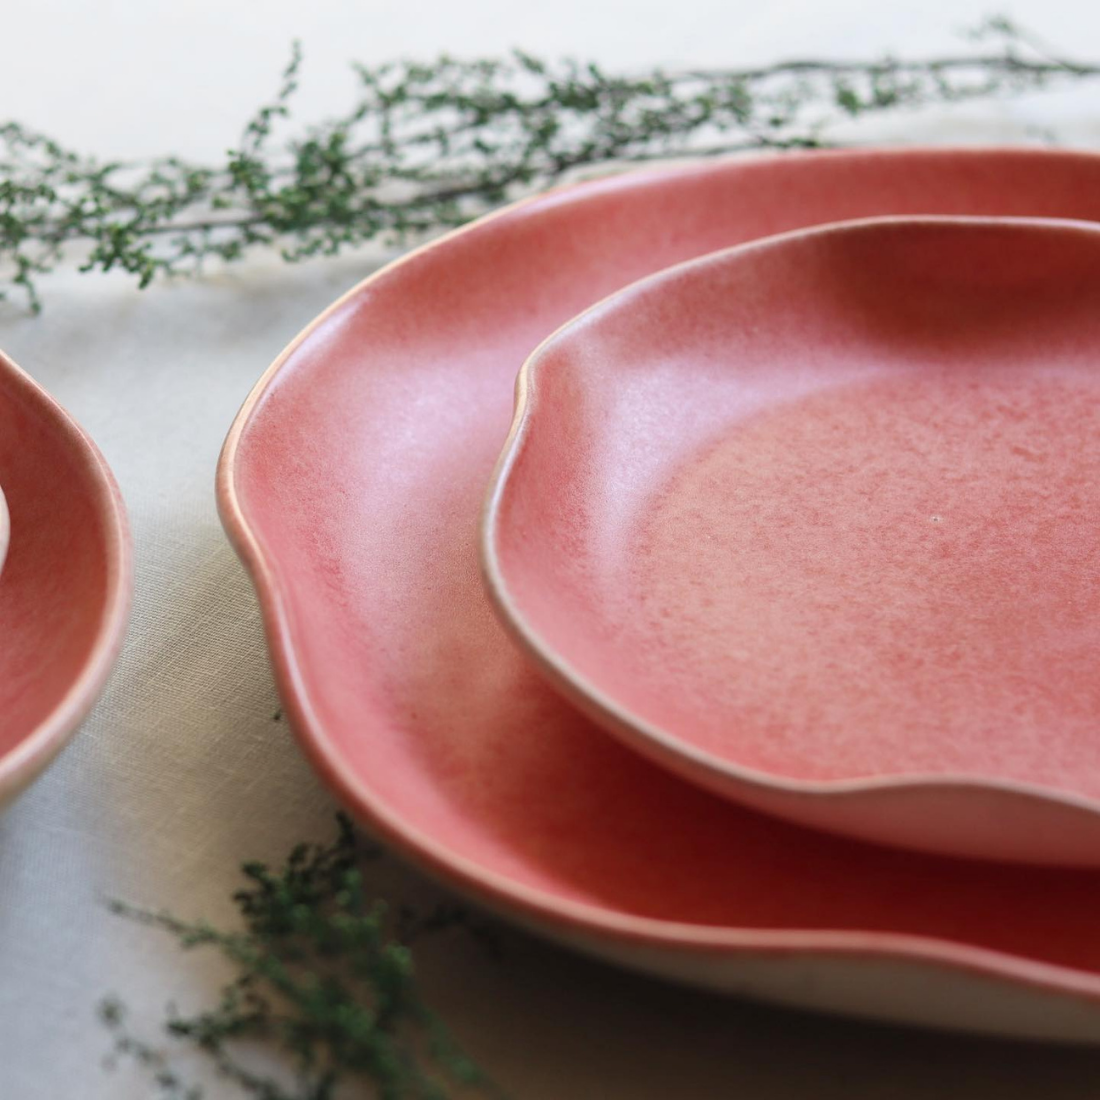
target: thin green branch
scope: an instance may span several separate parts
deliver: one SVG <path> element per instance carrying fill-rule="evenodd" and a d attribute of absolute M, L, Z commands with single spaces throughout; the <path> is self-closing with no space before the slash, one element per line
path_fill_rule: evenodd
<path fill-rule="evenodd" d="M 82 249 L 80 271 L 129 271 L 142 287 L 163 276 L 197 274 L 212 260 L 233 262 L 258 249 L 276 249 L 289 261 L 330 254 L 373 239 L 400 244 L 427 231 L 457 225 L 524 191 L 547 185 L 571 169 L 611 161 L 639 162 L 672 156 L 826 145 L 831 126 L 852 117 L 1016 93 L 1100 77 L 1100 64 L 1064 59 L 1007 20 L 996 17 L 980 29 L 986 52 L 919 60 L 795 60 L 756 68 L 614 74 L 574 61 L 550 63 L 520 52 L 507 59 L 462 61 L 444 56 L 433 62 L 357 66 L 359 97 L 342 117 L 296 131 L 290 112 L 303 58 L 296 44 L 276 96 L 246 123 L 239 145 L 220 165 L 194 164 L 173 156 L 142 164 L 100 163 L 13 122 L 0 127 L 0 288 L 19 289 L 37 310 L 37 281 Z"/>
<path fill-rule="evenodd" d="M 255 862 L 241 868 L 249 884 L 234 896 L 242 924 L 234 931 L 114 903 L 114 913 L 173 937 L 183 949 L 216 951 L 229 965 L 233 974 L 213 1006 L 190 1016 L 172 1010 L 163 1030 L 175 1057 L 160 1043 L 140 1038 L 130 1027 L 128 1014 L 116 998 L 100 1005 L 100 1016 L 113 1038 L 111 1064 L 130 1060 L 144 1069 L 163 1100 L 200 1100 L 205 1093 L 176 1067 L 182 1051 L 199 1055 L 216 1077 L 234 1087 L 235 1094 L 267 1100 L 333 1100 L 345 1096 L 372 1096 L 384 1100 L 445 1100 L 446 1096 L 501 1097 L 499 1090 L 479 1071 L 419 997 L 411 947 L 423 937 L 465 924 L 477 935 L 485 932 L 459 906 L 449 905 L 421 915 L 391 908 L 367 892 L 366 868 L 380 853 L 364 844 L 343 817 L 338 840 L 329 847 L 300 845 L 277 871 Z M 258 1046 L 267 1052 L 263 1071 L 245 1056 Z"/>

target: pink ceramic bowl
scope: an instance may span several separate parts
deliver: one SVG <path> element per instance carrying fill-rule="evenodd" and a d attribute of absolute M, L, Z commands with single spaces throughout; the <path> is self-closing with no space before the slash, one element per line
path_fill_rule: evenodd
<path fill-rule="evenodd" d="M 1100 634 L 1100 229 L 1066 222 L 886 219 L 843 224 L 774 238 L 684 264 L 629 287 L 563 327 L 528 359 L 520 375 L 515 422 L 488 498 L 483 545 L 487 580 L 506 621 L 551 679 L 610 730 L 658 762 L 722 795 L 811 826 L 945 855 L 1100 867 L 1100 693 L 1096 671 Z"/>
<path fill-rule="evenodd" d="M 0 590 L 0 805 L 26 787 L 62 748 L 97 698 L 120 648 L 129 611 L 131 570 L 129 537 L 122 500 L 107 465 L 92 441 L 62 408 L 7 357 L 0 355 L 0 476 L 11 517 L 11 538 Z"/>
<path fill-rule="evenodd" d="M 586 307 L 655 270 L 750 239 L 841 218 L 912 213 L 1061 216 L 1100 220 L 1100 156 L 1062 152 L 905 150 L 763 157 L 633 173 L 548 193 L 494 215 L 403 258 L 358 285 L 301 333 L 260 380 L 228 434 L 217 478 L 222 519 L 256 584 L 285 711 L 312 762 L 350 808 L 396 848 L 478 901 L 543 934 L 599 957 L 676 979 L 780 1001 L 892 1019 L 1046 1037 L 1100 1040 L 1100 878 L 1094 873 L 971 863 L 861 844 L 753 813 L 672 776 L 610 738 L 547 685 L 497 621 L 479 576 L 478 514 L 511 420 L 516 371 L 541 340 Z"/>

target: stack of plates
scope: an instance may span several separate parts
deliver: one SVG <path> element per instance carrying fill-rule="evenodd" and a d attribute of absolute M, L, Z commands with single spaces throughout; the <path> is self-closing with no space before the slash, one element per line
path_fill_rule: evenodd
<path fill-rule="evenodd" d="M 896 1020 L 1063 1039 L 1100 1039 L 1100 696 L 1090 669 L 1100 646 L 1100 462 L 1093 445 L 1100 427 L 1100 229 L 1100 158 L 1052 151 L 912 151 L 782 155 L 628 174 L 551 192 L 501 212 L 405 257 L 352 290 L 301 334 L 260 381 L 228 436 L 217 481 L 223 520 L 258 587 L 285 709 L 312 761 L 357 815 L 420 865 L 491 909 L 567 945 L 669 978 L 788 1002 Z"/>

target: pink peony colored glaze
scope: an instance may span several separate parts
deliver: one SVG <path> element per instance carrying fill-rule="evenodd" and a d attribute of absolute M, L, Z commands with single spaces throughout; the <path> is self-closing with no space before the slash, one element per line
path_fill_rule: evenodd
<path fill-rule="evenodd" d="M 5 803 L 26 787 L 62 748 L 95 701 L 118 654 L 128 617 L 131 575 L 129 538 L 122 500 L 106 463 L 88 436 L 31 378 L 0 354 L 0 477 L 11 518 L 11 536 L 6 563 L 0 578 L 0 803 Z"/>
<path fill-rule="evenodd" d="M 552 677 L 626 742 L 718 793 L 805 824 L 949 855 L 1088 866 L 1100 865 L 1100 541 L 1100 364 L 1100 228 L 1063 222 L 911 221 L 886 219 L 781 236 L 679 266 L 628 288 L 566 326 L 537 350 L 524 367 L 515 426 L 490 497 L 486 523 L 487 574 L 506 616 Z"/>
<path fill-rule="evenodd" d="M 840 218 L 899 213 L 1010 214 L 1100 219 L 1100 157 L 1043 151 L 904 151 L 800 155 L 722 162 L 621 176 L 549 193 L 451 235 L 386 268 L 350 292 L 304 332 L 260 380 L 229 434 L 218 473 L 219 502 L 225 526 L 257 583 L 281 695 L 307 754 L 352 810 L 408 856 L 481 902 L 545 934 L 594 954 L 681 980 L 812 1006 L 934 1024 L 1067 1038 L 1100 1039 L 1100 874 L 985 865 L 892 851 L 804 830 L 729 804 L 665 773 L 601 732 L 548 687 L 499 626 L 481 585 L 477 515 L 511 418 L 514 374 L 537 343 L 579 311 L 637 278 L 694 256 L 764 235 Z"/>

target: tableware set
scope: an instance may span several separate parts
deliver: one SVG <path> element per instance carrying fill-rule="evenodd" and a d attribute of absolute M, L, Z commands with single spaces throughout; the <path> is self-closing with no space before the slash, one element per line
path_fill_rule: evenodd
<path fill-rule="evenodd" d="M 534 930 L 590 953 L 672 978 L 796 1003 L 901 1020 L 1061 1038 L 1100 1038 L 1100 938 L 1095 933 L 1100 881 L 1093 871 L 935 857 L 851 840 L 784 823 L 697 788 L 611 738 L 550 684 L 506 633 L 487 596 L 481 573 L 479 517 L 512 420 L 514 380 L 531 351 L 571 318 L 629 284 L 684 261 L 762 237 L 853 218 L 910 215 L 1100 219 L 1100 157 L 1062 152 L 913 150 L 760 157 L 629 173 L 566 188 L 518 204 L 406 256 L 355 287 L 304 331 L 262 377 L 229 433 L 217 478 L 224 525 L 256 582 L 284 707 L 309 758 L 354 813 L 409 858 L 484 905 Z"/>
<path fill-rule="evenodd" d="M 216 480 L 222 522 L 256 584 L 283 706 L 309 759 L 357 817 L 420 866 L 500 915 L 587 953 L 671 979 L 777 1001 L 897 1021 L 1064 1040 L 1100 1041 L 1100 695 L 1090 671 L 1100 640 L 1100 564 L 1092 522 L 1100 477 L 1100 365 L 1100 157 L 1050 150 L 915 150 L 767 155 L 624 173 L 549 191 L 436 240 L 372 275 L 317 318 L 262 376 L 228 433 Z M 124 623 L 129 562 L 121 502 L 95 448 L 23 374 L 0 363 L 0 480 L 11 507 L 11 553 L 0 579 L 0 621 L 23 622 L 18 642 L 0 640 L 0 795 L 11 757 L 24 783 L 68 732 L 103 681 Z M 82 623 L 61 660 L 44 649 L 66 621 Z M 25 710 L 7 751 L 10 708 Z"/>

